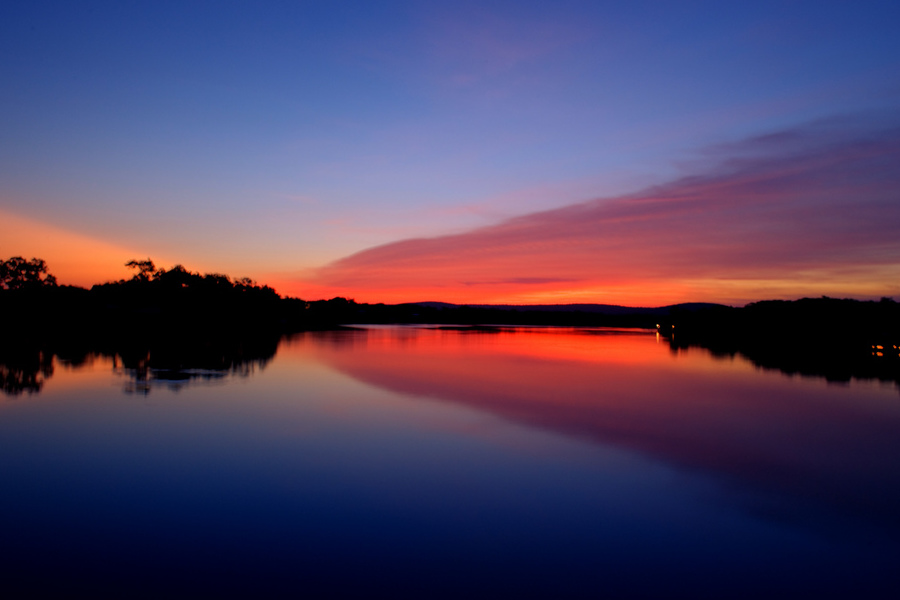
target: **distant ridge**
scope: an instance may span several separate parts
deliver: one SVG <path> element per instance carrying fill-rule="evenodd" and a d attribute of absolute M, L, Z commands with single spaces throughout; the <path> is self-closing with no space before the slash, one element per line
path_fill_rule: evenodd
<path fill-rule="evenodd" d="M 644 315 L 667 316 L 671 314 L 673 310 L 677 312 L 692 312 L 712 308 L 726 308 L 725 305 L 710 303 L 684 303 L 659 307 L 632 307 L 616 305 L 598 304 L 554 304 L 532 305 L 492 304 L 458 304 L 430 301 L 410 303 L 411 305 L 437 309 L 451 309 L 464 307 L 523 312 L 577 312 L 608 315 Z"/>

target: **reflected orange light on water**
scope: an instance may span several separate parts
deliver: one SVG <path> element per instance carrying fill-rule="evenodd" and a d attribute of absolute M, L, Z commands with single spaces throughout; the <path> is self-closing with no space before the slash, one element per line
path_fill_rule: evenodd
<path fill-rule="evenodd" d="M 114 364 L 112 357 L 90 354 L 75 364 L 53 357 L 48 372 L 36 374 L 40 389 L 30 392 L 26 390 L 17 395 L 0 394 L 0 407 L 5 401 L 8 406 L 13 406 L 27 399 L 28 403 L 65 401 L 69 398 L 81 396 L 81 391 L 90 394 L 91 390 L 107 387 Z"/>
<path fill-rule="evenodd" d="M 743 358 L 715 359 L 704 351 L 673 352 L 655 332 L 589 329 L 513 328 L 488 331 L 408 327 L 370 327 L 351 330 L 300 333 L 282 342 L 275 356 L 237 386 L 210 386 L 202 380 L 183 394 L 162 384 L 151 393 L 149 407 L 160 397 L 179 411 L 176 420 L 192 431 L 213 421 L 245 427 L 247 414 L 265 415 L 267 435 L 292 440 L 328 439 L 340 448 L 339 455 L 375 430 L 392 440 L 394 431 L 461 434 L 496 447 L 513 443 L 532 452 L 551 437 L 530 435 L 532 429 L 583 449 L 582 444 L 646 457 L 661 465 L 706 473 L 759 494 L 774 493 L 849 513 L 861 521 L 895 519 L 898 481 L 896 464 L 900 410 L 895 389 L 853 382 L 845 386 L 831 386 L 821 379 L 806 379 L 758 370 Z M 114 408 L 128 402 L 129 378 L 106 357 L 90 357 L 83 367 L 71 368 L 58 360 L 41 393 L 23 403 L 20 395 L 1 405 L 7 416 L 24 407 L 46 408 L 39 403 L 54 403 L 53 412 L 64 423 L 92 414 L 84 408 L 103 401 Z M 383 462 L 356 459 L 351 462 L 374 481 L 382 477 Z"/>
<path fill-rule="evenodd" d="M 670 393 L 674 384 L 699 373 L 711 375 L 710 386 L 722 378 L 723 361 L 712 361 L 707 353 L 698 350 L 674 355 L 665 341 L 649 331 L 578 330 L 519 328 L 490 333 L 433 329 L 370 328 L 361 331 L 307 334 L 281 347 L 278 360 L 308 361 L 311 357 L 363 382 L 405 394 L 451 401 L 550 429 L 602 430 L 605 438 L 608 426 L 621 433 L 644 427 L 643 417 L 656 411 L 661 419 L 684 420 L 686 414 L 700 415 L 719 399 L 709 394 L 683 397 Z M 727 361 L 729 373 L 753 375 L 753 367 L 743 361 Z"/>
<path fill-rule="evenodd" d="M 313 358 L 362 383 L 394 392 L 415 402 L 446 402 L 492 415 L 506 421 L 604 445 L 612 445 L 652 456 L 664 462 L 711 471 L 768 488 L 805 495 L 785 474 L 799 468 L 810 478 L 820 471 L 823 479 L 836 482 L 827 492 L 838 502 L 866 504 L 863 484 L 892 466 L 893 460 L 876 449 L 895 445 L 886 422 L 900 423 L 900 406 L 883 402 L 883 394 L 860 393 L 848 404 L 844 388 L 827 387 L 823 380 L 807 380 L 760 372 L 744 359 L 715 359 L 703 350 L 675 353 L 653 333 L 636 333 L 538 329 L 491 333 L 431 330 L 374 328 L 361 331 L 307 334 L 282 347 L 278 359 L 305 360 Z M 492 428 L 480 429 L 476 434 L 490 440 Z M 791 465 L 787 471 L 776 465 Z"/>
<path fill-rule="evenodd" d="M 426 360 L 435 368 L 452 368 L 453 362 L 464 361 L 467 369 L 490 365 L 498 360 L 519 361 L 527 360 L 604 365 L 673 367 L 673 357 L 679 361 L 679 369 L 691 364 L 696 369 L 716 369 L 716 362 L 710 360 L 707 352 L 700 350 L 683 350 L 673 353 L 667 341 L 654 330 L 601 328 L 501 327 L 491 331 L 429 327 L 401 329 L 390 327 L 368 327 L 356 332 L 332 332 L 308 334 L 308 341 L 316 341 L 313 345 L 300 343 L 301 337 L 283 344 L 279 351 L 279 358 L 287 358 L 293 353 L 302 353 L 305 359 L 310 352 L 325 353 L 330 357 L 338 355 L 365 355 L 367 361 L 390 363 L 396 359 L 402 362 Z M 752 369 L 748 363 L 738 362 L 739 368 Z"/>

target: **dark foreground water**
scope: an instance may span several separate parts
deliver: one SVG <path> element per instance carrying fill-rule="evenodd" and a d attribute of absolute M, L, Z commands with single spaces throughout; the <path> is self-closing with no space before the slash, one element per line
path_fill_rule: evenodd
<path fill-rule="evenodd" d="M 865 381 L 841 385 L 758 370 L 741 359 L 716 359 L 700 349 L 675 354 L 653 334 L 591 330 L 520 330 L 488 333 L 399 328 L 302 334 L 281 344 L 274 358 L 247 363 L 238 372 L 134 370 L 101 355 L 74 367 L 56 359 L 39 392 L 0 396 L 0 582 L 8 597 L 84 591 L 120 597 L 305 596 L 687 598 L 896 598 L 900 592 L 900 394 L 895 386 Z"/>

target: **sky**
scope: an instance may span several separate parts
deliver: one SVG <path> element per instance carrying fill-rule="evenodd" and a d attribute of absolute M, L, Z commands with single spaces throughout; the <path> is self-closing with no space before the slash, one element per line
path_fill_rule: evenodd
<path fill-rule="evenodd" d="M 892 2 L 565 2 L 34 2 L 0 4 L 0 260 L 15 255 L 44 258 L 61 283 L 86 286 L 130 276 L 124 262 L 151 257 L 159 266 L 250 277 L 285 294 L 310 299 L 342 296 L 368 302 L 554 303 L 585 302 L 656 306 L 689 300 L 739 305 L 762 299 L 828 295 L 861 298 L 900 297 L 900 3 Z"/>

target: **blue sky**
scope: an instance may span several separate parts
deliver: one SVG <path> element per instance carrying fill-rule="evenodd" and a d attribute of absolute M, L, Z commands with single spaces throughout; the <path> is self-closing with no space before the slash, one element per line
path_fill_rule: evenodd
<path fill-rule="evenodd" d="M 6 3 L 0 10 L 0 213 L 100 241 L 130 252 L 199 269 L 287 281 L 367 248 L 400 240 L 460 233 L 513 217 L 599 198 L 612 198 L 708 171 L 717 148 L 761 135 L 847 115 L 867 115 L 893 122 L 900 97 L 900 6 L 895 2 L 152 2 Z M 0 255 L 22 253 L 1 240 Z"/>

